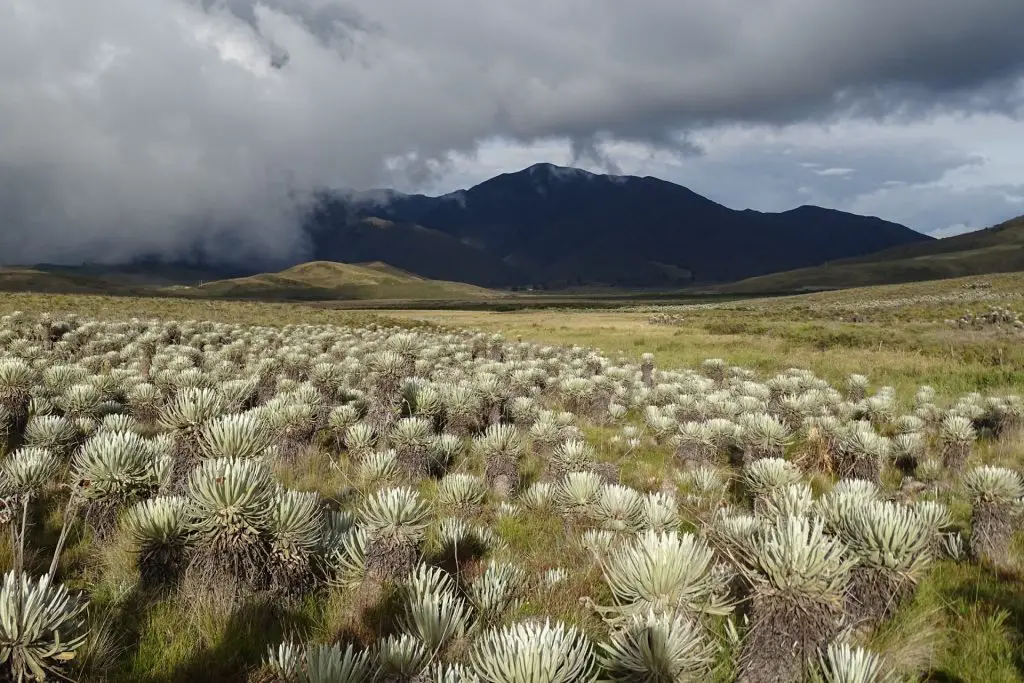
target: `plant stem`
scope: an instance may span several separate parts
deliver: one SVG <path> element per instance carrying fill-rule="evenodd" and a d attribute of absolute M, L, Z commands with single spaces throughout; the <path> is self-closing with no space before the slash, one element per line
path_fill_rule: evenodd
<path fill-rule="evenodd" d="M 69 532 L 74 511 L 73 507 L 77 501 L 73 491 L 69 498 L 64 512 L 61 532 L 49 567 L 49 576 L 54 576 Z"/>

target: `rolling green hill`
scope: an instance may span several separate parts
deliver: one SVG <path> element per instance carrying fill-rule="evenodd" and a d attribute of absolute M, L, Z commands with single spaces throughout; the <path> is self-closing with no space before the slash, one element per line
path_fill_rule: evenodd
<path fill-rule="evenodd" d="M 269 273 L 211 282 L 196 286 L 177 286 L 164 288 L 160 291 L 180 296 L 212 298 L 281 299 L 324 300 L 331 299 L 368 300 L 447 300 L 493 298 L 502 294 L 469 284 L 426 279 L 382 262 L 359 264 L 349 264 L 324 261 L 316 261 L 298 265 L 277 273 Z"/>
<path fill-rule="evenodd" d="M 787 271 L 743 280 L 733 283 L 704 288 L 694 291 L 735 294 L 782 293 L 869 286 L 931 280 L 1024 270 L 1024 215 L 987 229 L 934 241 L 904 245 L 887 249 L 862 257 L 834 261 L 820 266 Z"/>

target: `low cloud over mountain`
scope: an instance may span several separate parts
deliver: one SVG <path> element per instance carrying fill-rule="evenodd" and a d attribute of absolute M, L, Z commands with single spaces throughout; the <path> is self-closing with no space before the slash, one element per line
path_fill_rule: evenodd
<path fill-rule="evenodd" d="M 973 177 L 957 186 L 970 206 L 1011 206 L 1023 193 L 1010 160 L 1021 129 L 1024 5 L 1018 0 L 877 0 L 687 1 L 499 0 L 495 2 L 391 0 L 147 0 L 7 0 L 0 5 L 0 256 L 6 262 L 121 260 L 146 252 L 172 256 L 194 248 L 242 259 L 308 253 L 311 247 L 299 227 L 315 192 L 328 188 L 432 188 L 470 184 L 492 175 L 491 163 L 512 171 L 522 151 L 548 146 L 585 166 L 634 172 L 654 162 L 675 173 L 674 179 L 733 207 L 781 208 L 795 205 L 784 190 L 772 190 L 771 160 L 741 162 L 745 151 L 770 153 L 787 134 L 799 151 L 813 131 L 828 131 L 821 158 L 793 158 L 786 173 L 807 172 L 809 201 L 905 221 L 906 216 L 928 222 L 922 229 L 947 229 L 947 221 L 907 210 L 921 200 L 919 188 L 902 193 L 887 163 L 918 152 L 974 161 L 941 167 L 944 184 L 950 172 Z M 1012 135 L 990 154 L 976 135 L 978 150 L 909 134 L 939 119 L 955 132 L 982 120 L 998 120 Z M 898 150 L 861 167 L 835 151 L 858 148 L 865 128 L 876 150 L 886 151 L 888 138 Z M 715 190 L 688 180 L 722 173 Z M 863 183 L 857 193 L 842 183 Z"/>

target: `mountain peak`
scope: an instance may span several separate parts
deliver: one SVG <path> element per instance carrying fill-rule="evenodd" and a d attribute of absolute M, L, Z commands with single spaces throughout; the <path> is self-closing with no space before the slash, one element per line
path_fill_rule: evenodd
<path fill-rule="evenodd" d="M 834 209 L 810 204 L 804 204 L 783 213 L 812 213 L 816 212 L 821 213 L 842 213 Z"/>
<path fill-rule="evenodd" d="M 580 168 L 559 166 L 551 163 L 541 162 L 530 166 L 520 172 L 535 177 L 542 177 L 546 179 L 557 180 L 582 179 L 592 179 L 600 176 Z"/>
<path fill-rule="evenodd" d="M 621 185 L 633 180 L 640 179 L 635 176 L 595 173 L 581 168 L 558 165 L 546 162 L 534 164 L 519 171 L 505 174 L 496 178 L 527 178 L 537 192 L 541 194 L 546 194 L 548 189 L 567 184 L 590 183 L 601 181 Z"/>

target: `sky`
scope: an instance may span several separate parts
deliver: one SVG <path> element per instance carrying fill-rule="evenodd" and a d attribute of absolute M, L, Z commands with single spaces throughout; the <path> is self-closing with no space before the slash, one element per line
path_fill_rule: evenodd
<path fill-rule="evenodd" d="M 300 253 L 304 246 L 299 223 L 315 192 L 327 188 L 380 189 L 442 193 L 540 162 L 579 166 L 597 172 L 653 175 L 681 184 L 731 207 L 775 211 L 812 203 L 886 218 L 938 236 L 984 227 L 1024 212 L 1024 4 L 1019 0 L 633 0 L 145 0 L 4 0 L 0 5 L 0 263 L 117 261 L 148 252 L 173 256 L 194 245 L 235 258 Z"/>

